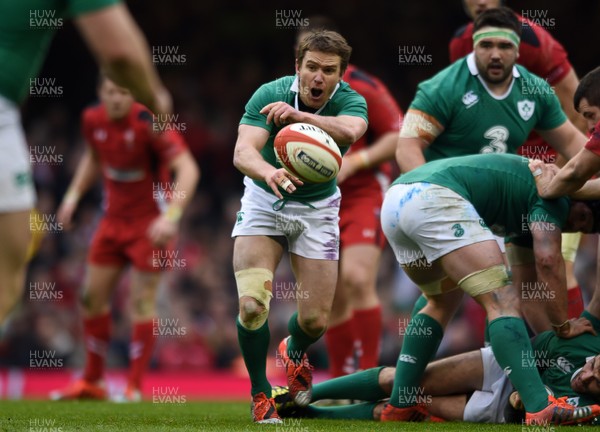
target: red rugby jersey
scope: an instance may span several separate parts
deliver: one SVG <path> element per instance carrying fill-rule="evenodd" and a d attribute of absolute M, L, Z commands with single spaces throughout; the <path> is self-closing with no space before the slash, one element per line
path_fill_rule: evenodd
<path fill-rule="evenodd" d="M 158 197 L 166 195 L 162 191 L 169 187 L 168 163 L 187 148 L 182 136 L 173 130 L 157 133 L 152 131 L 152 113 L 140 103 L 134 103 L 127 117 L 116 121 L 109 119 L 104 106 L 101 104 L 85 109 L 82 115 L 82 128 L 85 139 L 97 156 L 101 166 L 104 184 L 104 209 L 107 217 L 139 217 L 159 214 Z"/>
<path fill-rule="evenodd" d="M 368 108 L 369 125 L 367 131 L 357 142 L 353 143 L 349 150 L 346 154 L 354 153 L 367 147 L 385 133 L 392 131 L 399 132 L 403 114 L 396 101 L 387 88 L 379 79 L 365 72 L 353 65 L 349 65 L 343 77 L 350 87 L 365 98 Z M 360 188 L 364 190 L 380 187 L 376 175 L 379 171 L 390 179 L 392 171 L 391 162 L 386 162 L 371 169 L 359 171 L 354 175 L 345 180 L 340 186 L 343 196 L 347 197 Z"/>
<path fill-rule="evenodd" d="M 564 47 L 545 29 L 516 13 L 516 15 L 522 24 L 522 33 L 517 62 L 533 73 L 545 79 L 551 86 L 561 81 L 572 68 Z M 556 151 L 537 134 L 532 132 L 525 143 L 518 150 L 518 154 L 534 159 L 540 159 L 546 162 L 556 162 Z M 450 61 L 453 62 L 467 55 L 473 51 L 473 23 L 471 22 L 457 30 L 450 42 L 449 49 Z"/>
<path fill-rule="evenodd" d="M 600 120 L 594 127 L 591 132 L 590 136 L 585 146 L 586 149 L 594 153 L 600 157 Z"/>

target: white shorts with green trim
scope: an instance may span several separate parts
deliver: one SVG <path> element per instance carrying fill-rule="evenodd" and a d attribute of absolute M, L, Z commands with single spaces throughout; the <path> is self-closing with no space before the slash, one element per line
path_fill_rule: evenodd
<path fill-rule="evenodd" d="M 276 196 L 255 185 L 251 179 L 244 177 L 245 192 L 241 199 L 241 208 L 237 215 L 237 219 L 232 232 L 232 237 L 243 236 L 282 236 L 286 238 L 289 252 L 310 259 L 339 260 L 339 211 L 341 196 L 339 189 L 332 195 L 324 199 L 305 203 L 289 200 L 279 205 L 277 211 L 273 209 L 274 205 L 278 200 Z"/>
<path fill-rule="evenodd" d="M 29 152 L 22 127 L 18 108 L 15 104 L 0 95 L 0 213 L 5 213 L 28 210 L 34 207 L 36 197 L 29 159 Z"/>
<path fill-rule="evenodd" d="M 495 237 L 479 215 L 471 203 L 450 189 L 434 184 L 420 182 L 408 184 L 397 184 L 392 186 L 385 195 L 381 213 L 382 228 L 400 264 L 406 264 L 424 258 L 430 263 L 446 254 L 465 246 L 489 240 L 497 241 Z"/>

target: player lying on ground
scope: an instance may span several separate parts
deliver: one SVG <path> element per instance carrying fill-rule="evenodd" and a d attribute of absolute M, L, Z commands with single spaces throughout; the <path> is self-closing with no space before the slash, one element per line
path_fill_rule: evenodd
<path fill-rule="evenodd" d="M 396 378 L 389 403 L 382 412 L 382 420 L 415 420 L 430 415 L 424 407 L 401 398 L 401 391 L 418 386 L 427 363 L 435 354 L 443 335 L 443 329 L 452 317 L 466 292 L 485 308 L 488 316 L 490 343 L 498 362 L 522 397 L 526 410 L 526 424 L 572 421 L 573 407 L 548 396 L 537 371 L 523 367 L 521 360 L 524 356 L 533 357 L 532 349 L 519 308 L 519 295 L 509 279 L 500 250 L 492 233 L 522 240 L 529 238 L 533 245 L 538 277 L 551 298 L 543 304 L 545 314 L 559 337 L 569 338 L 591 330 L 591 324 L 584 320 L 567 320 L 566 286 L 563 261 L 560 251 L 562 231 L 592 232 L 596 216 L 588 203 L 572 201 L 566 197 L 553 201 L 539 199 L 526 159 L 515 155 L 488 154 L 452 158 L 431 162 L 401 176 L 387 192 L 382 209 L 382 226 L 399 262 L 407 274 L 427 296 L 427 304 L 412 320 L 407 329 L 396 369 Z M 448 277 L 462 290 L 441 291 L 441 281 Z"/>

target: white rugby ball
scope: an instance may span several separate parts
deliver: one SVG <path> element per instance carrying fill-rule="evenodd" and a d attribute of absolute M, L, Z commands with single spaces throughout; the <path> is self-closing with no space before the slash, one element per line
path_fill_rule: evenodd
<path fill-rule="evenodd" d="M 293 123 L 280 130 L 274 141 L 274 148 L 277 160 L 285 169 L 305 182 L 312 183 L 324 183 L 336 177 L 340 169 L 342 161 L 342 156 L 338 146 L 330 135 L 320 128 L 306 123 Z"/>

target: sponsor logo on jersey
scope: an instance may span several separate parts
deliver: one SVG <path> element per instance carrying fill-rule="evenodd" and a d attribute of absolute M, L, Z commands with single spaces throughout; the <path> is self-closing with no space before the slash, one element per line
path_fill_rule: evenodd
<path fill-rule="evenodd" d="M 533 101 L 527 100 L 524 100 L 517 102 L 517 105 L 519 114 L 524 121 L 528 121 L 532 116 L 534 112 L 535 108 L 535 102 Z"/>
<path fill-rule="evenodd" d="M 405 362 L 407 363 L 416 364 L 417 358 L 413 356 L 405 354 L 401 354 L 399 358 L 399 361 Z"/>
<path fill-rule="evenodd" d="M 107 131 L 104 129 L 95 129 L 93 135 L 95 140 L 102 142 L 106 141 L 107 137 Z"/>
<path fill-rule="evenodd" d="M 463 104 L 465 105 L 466 109 L 468 109 L 474 105 L 479 101 L 479 97 L 471 90 L 469 91 L 463 95 L 462 100 Z"/>
<path fill-rule="evenodd" d="M 557 368 L 563 372 L 563 373 L 568 374 L 572 372 L 574 368 L 574 365 L 565 358 L 560 356 L 557 360 Z"/>

